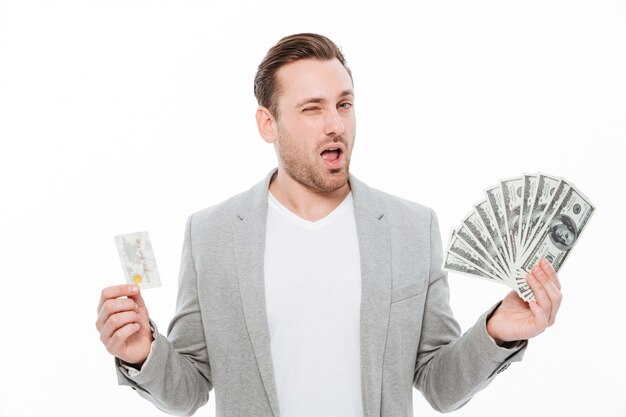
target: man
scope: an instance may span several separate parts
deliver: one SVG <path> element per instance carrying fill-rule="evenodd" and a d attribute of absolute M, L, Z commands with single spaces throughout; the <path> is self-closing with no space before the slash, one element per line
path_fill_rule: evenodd
<path fill-rule="evenodd" d="M 259 67 L 254 90 L 260 105 L 255 116 L 261 136 L 275 147 L 279 166 L 254 187 L 220 204 L 192 215 L 188 220 L 183 248 L 177 310 L 165 339 L 152 322 L 137 286 L 123 285 L 103 289 L 96 326 L 108 351 L 115 356 L 120 384 L 129 385 L 165 412 L 190 415 L 208 400 L 209 391 L 215 387 L 217 416 L 291 417 L 324 416 L 412 416 L 412 386 L 417 387 L 436 410 L 449 411 L 460 407 L 513 361 L 520 361 L 528 340 L 553 323 L 561 301 L 558 278 L 548 263 L 541 262 L 527 278 L 538 300 L 526 304 L 513 292 L 483 315 L 463 336 L 450 310 L 447 277 L 441 268 L 442 250 L 436 218 L 432 210 L 370 188 L 348 173 L 355 136 L 354 92 L 351 74 L 340 51 L 329 39 L 312 33 L 286 37 L 271 49 Z"/>

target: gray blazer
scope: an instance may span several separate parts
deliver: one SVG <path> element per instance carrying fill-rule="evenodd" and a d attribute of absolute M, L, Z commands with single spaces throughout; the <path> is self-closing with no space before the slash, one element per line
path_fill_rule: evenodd
<path fill-rule="evenodd" d="M 436 410 L 451 411 L 463 405 L 512 362 L 521 360 L 526 344 L 524 340 L 507 349 L 498 347 L 485 331 L 488 311 L 463 336 L 449 306 L 449 291 L 446 274 L 442 269 L 442 248 L 436 217 L 431 209 L 373 189 L 350 175 L 360 249 L 362 280 L 360 335 L 363 410 L 366 417 L 412 417 L 412 386 L 416 387 Z M 139 373 L 132 373 L 117 360 L 118 383 L 132 386 L 140 394 L 168 413 L 190 415 L 208 401 L 209 391 L 214 388 L 217 417 L 279 417 L 279 405 L 274 379 L 265 301 L 263 268 L 268 189 L 275 168 L 260 183 L 220 204 L 194 214 L 188 218 L 183 248 L 176 313 L 169 326 L 167 339 L 155 329 L 151 356 Z"/>

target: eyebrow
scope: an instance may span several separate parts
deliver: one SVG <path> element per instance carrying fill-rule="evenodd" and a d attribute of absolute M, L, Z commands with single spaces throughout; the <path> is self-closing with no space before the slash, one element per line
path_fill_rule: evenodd
<path fill-rule="evenodd" d="M 303 100 L 296 105 L 295 107 L 300 107 L 306 104 L 313 103 L 326 103 L 327 99 L 319 97 L 312 97 Z M 338 97 L 343 98 L 347 96 L 353 96 L 354 94 L 352 89 L 347 89 L 340 93 Z"/>

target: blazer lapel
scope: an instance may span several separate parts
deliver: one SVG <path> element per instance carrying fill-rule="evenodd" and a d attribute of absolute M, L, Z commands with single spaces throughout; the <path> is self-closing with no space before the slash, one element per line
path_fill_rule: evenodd
<path fill-rule="evenodd" d="M 382 381 L 383 358 L 390 310 L 392 277 L 391 272 L 391 252 L 389 227 L 383 219 L 385 214 L 379 208 L 368 187 L 350 174 L 350 181 L 354 202 L 360 253 L 362 287 L 361 302 L 360 337 L 362 388 L 364 412 L 365 417 L 376 417 L 380 416 Z"/>
<path fill-rule="evenodd" d="M 264 253 L 266 232 L 268 191 L 270 180 L 277 169 L 273 169 L 267 176 L 264 181 L 260 182 L 245 194 L 237 217 L 233 226 L 234 245 L 242 304 L 246 323 L 260 373 L 274 416 L 279 417 L 279 409 L 278 400 L 274 377 L 265 297 L 264 274 Z"/>

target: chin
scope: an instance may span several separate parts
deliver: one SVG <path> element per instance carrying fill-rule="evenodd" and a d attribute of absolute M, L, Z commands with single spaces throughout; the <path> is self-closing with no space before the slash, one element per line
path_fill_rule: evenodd
<path fill-rule="evenodd" d="M 319 188 L 323 191 L 329 192 L 338 190 L 344 186 L 348 183 L 349 176 L 347 171 L 342 169 L 338 169 L 334 170 L 331 170 L 331 178 L 326 178 L 321 182 L 324 184 L 317 184 L 323 186 Z"/>

